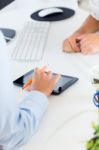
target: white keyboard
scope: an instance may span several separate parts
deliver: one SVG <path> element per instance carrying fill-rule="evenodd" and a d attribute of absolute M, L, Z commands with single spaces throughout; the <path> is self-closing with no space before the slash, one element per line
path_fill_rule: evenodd
<path fill-rule="evenodd" d="M 50 24 L 49 22 L 44 22 L 35 21 L 31 22 L 28 22 L 25 24 L 19 37 L 15 48 L 12 53 L 12 59 L 22 61 L 38 61 L 42 59 L 43 57 L 44 52 L 45 48 L 46 42 L 48 35 Z"/>

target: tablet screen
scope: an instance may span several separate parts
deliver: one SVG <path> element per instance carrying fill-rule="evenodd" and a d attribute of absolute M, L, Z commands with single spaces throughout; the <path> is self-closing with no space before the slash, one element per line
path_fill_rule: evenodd
<path fill-rule="evenodd" d="M 61 75 L 61 77 L 57 84 L 56 84 L 52 93 L 52 94 L 56 95 L 61 93 L 74 83 L 79 79 L 76 77 L 64 75 Z M 16 85 L 22 87 L 28 80 L 32 78 L 33 74 L 33 70 L 30 71 L 17 79 L 14 81 L 12 82 Z M 53 75 L 56 75 L 54 72 Z"/>

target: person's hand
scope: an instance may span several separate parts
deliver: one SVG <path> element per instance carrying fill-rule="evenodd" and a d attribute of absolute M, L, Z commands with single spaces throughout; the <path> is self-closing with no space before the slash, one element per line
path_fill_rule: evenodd
<path fill-rule="evenodd" d="M 89 33 L 91 34 L 85 34 L 78 37 L 77 39 L 80 40 L 80 48 L 82 53 L 87 54 L 92 54 L 98 52 L 99 52 L 99 35 L 94 33 Z"/>
<path fill-rule="evenodd" d="M 36 68 L 34 71 L 34 75 L 33 76 L 31 85 L 30 85 L 24 90 L 31 91 L 36 90 L 41 92 L 45 94 L 47 96 L 49 96 L 52 92 L 54 88 L 54 87 L 59 80 L 60 79 L 60 75 L 56 75 L 54 76 L 53 77 L 52 72 L 48 71 L 50 72 L 45 73 L 46 69 L 46 67 L 45 67 L 41 68 L 42 69 Z"/>
<path fill-rule="evenodd" d="M 78 44 L 77 41 L 77 37 L 81 35 L 81 34 L 76 33 L 74 34 L 73 35 L 66 39 L 65 40 L 63 43 L 63 51 L 66 52 L 70 53 L 75 52 L 80 52 L 79 42 Z"/>

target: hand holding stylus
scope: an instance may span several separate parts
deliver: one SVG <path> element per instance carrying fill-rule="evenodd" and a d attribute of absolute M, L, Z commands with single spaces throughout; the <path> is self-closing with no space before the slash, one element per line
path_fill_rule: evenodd
<path fill-rule="evenodd" d="M 32 80 L 31 79 L 23 86 L 23 90 L 24 89 L 28 91 L 32 91 L 35 90 L 39 91 L 43 93 L 47 96 L 49 96 L 52 92 L 56 84 L 59 80 L 60 79 L 60 75 L 55 75 L 54 77 L 52 73 L 50 70 L 47 74 L 46 71 L 46 66 L 45 66 L 41 68 L 37 68 L 34 70 L 34 74 Z"/>
<path fill-rule="evenodd" d="M 25 89 L 32 84 L 32 79 L 28 80 L 23 86 L 23 89 Z"/>

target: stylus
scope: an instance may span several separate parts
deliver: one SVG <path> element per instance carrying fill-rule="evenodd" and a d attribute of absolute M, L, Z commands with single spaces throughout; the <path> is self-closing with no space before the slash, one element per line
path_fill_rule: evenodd
<path fill-rule="evenodd" d="M 32 79 L 29 80 L 24 84 L 22 88 L 24 89 L 28 87 L 32 82 Z"/>

